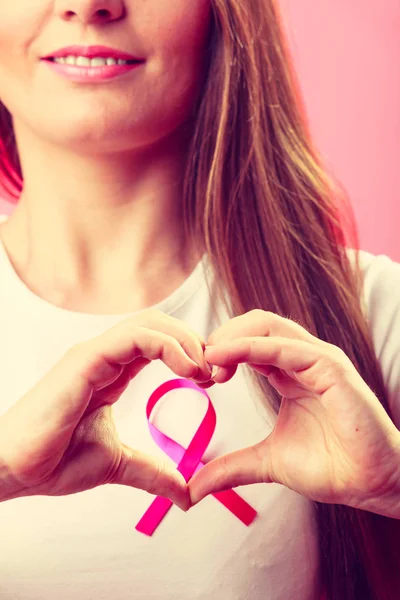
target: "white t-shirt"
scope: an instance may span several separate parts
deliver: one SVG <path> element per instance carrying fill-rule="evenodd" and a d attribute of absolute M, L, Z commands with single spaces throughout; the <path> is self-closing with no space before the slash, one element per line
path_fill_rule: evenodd
<path fill-rule="evenodd" d="M 141 490 L 117 485 L 106 485 L 78 494 L 61 497 L 40 496 L 14 499 L 0 504 L 0 600 L 286 600 L 317 600 L 319 596 L 318 575 L 318 541 L 312 502 L 279 484 L 255 484 L 236 488 L 237 492 L 258 511 L 257 518 L 248 528 L 211 495 L 185 513 L 173 506 L 151 537 L 135 531 L 135 527 L 154 497 Z M 36 296 L 18 277 L 0 240 L 0 358 L 1 372 L 0 415 L 41 379 L 72 345 L 98 335 L 129 315 L 95 315 L 74 312 L 57 307 Z M 400 265 L 383 256 L 375 256 L 361 251 L 365 280 L 365 306 L 392 403 L 396 400 L 395 419 L 400 426 Z M 217 414 L 217 428 L 204 457 L 206 461 L 223 454 L 259 442 L 270 433 L 273 423 L 261 406 L 244 371 L 240 367 L 234 378 L 224 385 L 211 387 L 209 393 Z M 113 408 L 115 422 L 121 439 L 134 448 L 169 460 L 150 436 L 145 410 L 150 393 L 163 382 L 177 376 L 158 360 L 151 364 L 136 377 Z M 204 274 L 207 265 L 204 260 L 178 289 L 155 307 L 187 323 L 205 338 L 229 317 L 222 308 L 213 315 Z M 186 448 L 205 413 L 206 400 L 195 392 L 179 390 L 171 393 L 155 412 L 153 424 Z"/>

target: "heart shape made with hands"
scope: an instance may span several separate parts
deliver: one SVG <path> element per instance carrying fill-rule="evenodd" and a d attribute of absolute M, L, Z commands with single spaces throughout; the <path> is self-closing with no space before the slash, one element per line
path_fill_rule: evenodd
<path fill-rule="evenodd" d="M 199 462 L 183 472 L 187 482 L 192 506 L 207 495 L 230 491 L 237 486 L 258 483 L 279 483 L 308 498 L 320 502 L 344 504 L 373 512 L 381 496 L 397 498 L 400 492 L 399 458 L 400 454 L 399 432 L 375 395 L 362 378 L 349 358 L 340 348 L 315 337 L 298 323 L 270 312 L 255 310 L 232 319 L 214 332 L 209 338 L 204 351 L 205 360 L 220 369 L 213 373 L 213 382 L 220 384 L 227 382 L 235 375 L 238 365 L 244 363 L 267 379 L 283 398 L 274 430 L 260 443 L 214 459 L 201 467 L 201 447 L 197 447 Z M 156 499 L 137 528 L 150 535 L 152 528 L 168 509 L 167 501 Z M 249 505 L 248 519 L 251 523 L 256 514 Z M 154 517 L 146 521 L 149 511 Z"/>

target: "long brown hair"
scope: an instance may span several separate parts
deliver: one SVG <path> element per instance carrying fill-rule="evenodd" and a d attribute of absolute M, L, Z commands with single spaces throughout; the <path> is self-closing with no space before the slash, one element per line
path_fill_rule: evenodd
<path fill-rule="evenodd" d="M 274 0 L 211 0 L 213 19 L 207 51 L 208 65 L 203 88 L 193 112 L 193 131 L 184 174 L 183 212 L 187 236 L 209 255 L 218 282 L 228 291 L 230 301 L 226 306 L 232 317 L 256 308 L 274 312 L 297 321 L 319 338 L 342 348 L 390 415 L 387 396 L 380 366 L 375 354 L 371 334 L 361 307 L 362 275 L 358 259 L 353 270 L 346 253 L 346 246 L 359 250 L 359 239 L 354 214 L 345 192 L 327 169 L 313 144 L 298 81 L 278 8 Z M 319 530 L 321 574 L 327 600 L 398 600 L 400 591 L 400 521 L 341 505 L 329 505 L 315 502 Z M 22 188 L 23 180 L 9 112 L 0 105 L 0 135 L 4 148 L 0 161 L 0 171 L 17 197 Z M 253 373 L 254 382 L 265 398 L 278 411 L 281 397 L 263 376 Z"/>

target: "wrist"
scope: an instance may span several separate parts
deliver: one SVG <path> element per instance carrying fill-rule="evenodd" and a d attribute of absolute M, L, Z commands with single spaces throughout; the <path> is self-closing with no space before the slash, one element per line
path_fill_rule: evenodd
<path fill-rule="evenodd" d="M 400 431 L 397 430 L 397 434 L 394 439 L 391 462 L 393 466 L 391 472 L 391 476 L 388 480 L 381 493 L 377 494 L 374 498 L 365 498 L 358 508 L 395 519 L 400 519 Z"/>

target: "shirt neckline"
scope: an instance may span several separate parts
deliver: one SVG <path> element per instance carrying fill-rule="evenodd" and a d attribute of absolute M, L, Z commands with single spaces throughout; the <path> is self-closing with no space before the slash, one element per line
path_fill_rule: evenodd
<path fill-rule="evenodd" d="M 159 310 L 172 316 L 175 313 L 189 300 L 205 281 L 204 274 L 206 267 L 206 255 L 204 255 L 190 274 L 179 287 L 174 290 L 169 296 L 158 303 L 147 308 L 126 313 L 109 313 L 105 314 L 93 313 L 87 313 L 79 311 L 73 311 L 56 305 L 42 298 L 33 292 L 19 277 L 13 266 L 2 239 L 0 235 L 0 267 L 7 272 L 7 291 L 11 296 L 13 305 L 19 302 L 26 304 L 29 303 L 31 310 L 44 311 L 63 317 L 74 319 L 91 320 L 109 320 L 110 322 L 129 317 L 149 309 Z M 8 215 L 0 215 L 0 222 L 4 222 L 8 219 Z M 10 285 L 15 289 L 9 290 Z"/>

